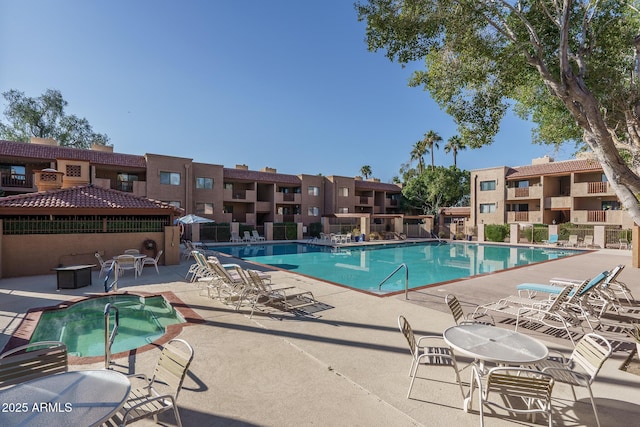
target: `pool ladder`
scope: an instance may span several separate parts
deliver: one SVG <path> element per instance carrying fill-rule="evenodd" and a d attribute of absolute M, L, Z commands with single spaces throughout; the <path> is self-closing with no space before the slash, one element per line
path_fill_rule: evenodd
<path fill-rule="evenodd" d="M 109 369 L 111 362 L 111 348 L 116 336 L 118 332 L 119 324 L 119 313 L 118 308 L 110 303 L 106 303 L 104 310 L 105 336 L 105 369 Z M 115 322 L 113 330 L 109 332 L 110 317 L 110 313 L 113 309 L 115 312 Z"/>
<path fill-rule="evenodd" d="M 378 288 L 380 292 L 382 285 L 386 282 L 400 270 L 403 268 L 405 269 L 405 299 L 409 300 L 408 299 L 408 269 L 407 265 L 405 263 L 401 264 L 391 273 L 384 279 L 379 283 Z"/>

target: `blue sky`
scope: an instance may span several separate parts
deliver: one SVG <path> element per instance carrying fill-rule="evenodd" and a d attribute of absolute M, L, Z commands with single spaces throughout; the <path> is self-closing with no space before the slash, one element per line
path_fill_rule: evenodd
<path fill-rule="evenodd" d="M 420 89 L 406 86 L 412 70 L 386 60 L 382 52 L 368 53 L 364 39 L 364 23 L 358 22 L 352 0 L 192 0 L 188 1 L 166 0 L 0 0 L 0 93 L 14 88 L 36 98 L 49 89 L 58 89 L 69 104 L 66 113 L 86 117 L 96 132 L 108 134 L 116 152 L 135 154 L 153 153 L 187 157 L 199 162 L 225 165 L 246 164 L 255 171 L 267 166 L 289 174 L 357 175 L 363 165 L 370 165 L 374 176 L 387 183 L 408 160 L 412 145 L 429 129 L 438 132 L 444 140 L 435 154 L 436 164 L 448 166 L 453 163 L 452 154 L 444 154 L 445 141 L 457 132 L 453 121 Z M 457 165 L 464 169 L 530 164 L 532 158 L 549 155 L 558 160 L 571 158 L 572 146 L 555 153 L 553 148 L 531 144 L 531 124 L 511 116 L 505 120 L 493 146 L 460 152 Z"/>

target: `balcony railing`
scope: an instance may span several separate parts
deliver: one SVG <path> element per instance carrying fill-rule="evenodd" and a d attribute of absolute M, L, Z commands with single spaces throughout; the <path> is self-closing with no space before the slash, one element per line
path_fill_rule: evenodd
<path fill-rule="evenodd" d="M 529 197 L 529 187 L 523 187 L 521 188 L 515 188 L 515 197 Z"/>
<path fill-rule="evenodd" d="M 26 188 L 32 188 L 33 184 L 32 175 L 16 174 L 11 175 L 3 175 L 1 179 L 1 184 L 3 187 Z"/>
<path fill-rule="evenodd" d="M 601 210 L 590 210 L 588 211 L 587 212 L 587 221 L 590 222 L 607 222 L 607 214 L 606 216 L 607 211 Z"/>
<path fill-rule="evenodd" d="M 529 212 L 514 212 L 514 215 L 515 221 L 520 222 L 525 222 L 529 220 Z"/>
<path fill-rule="evenodd" d="M 608 191 L 608 182 L 589 182 L 588 184 L 588 188 L 587 190 L 588 194 L 603 193 L 607 193 Z"/>

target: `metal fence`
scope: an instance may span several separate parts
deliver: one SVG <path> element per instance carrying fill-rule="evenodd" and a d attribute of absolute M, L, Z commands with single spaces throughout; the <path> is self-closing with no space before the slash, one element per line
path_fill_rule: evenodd
<path fill-rule="evenodd" d="M 163 232 L 165 226 L 171 225 L 169 217 L 151 216 L 147 217 L 131 216 L 53 216 L 27 217 L 3 217 L 3 235 L 53 234 L 109 233 Z"/>

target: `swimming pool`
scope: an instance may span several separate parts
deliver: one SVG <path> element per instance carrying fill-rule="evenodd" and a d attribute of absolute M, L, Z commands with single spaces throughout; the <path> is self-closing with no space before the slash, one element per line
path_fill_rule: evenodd
<path fill-rule="evenodd" d="M 404 269 L 400 270 L 379 289 L 379 284 L 401 264 L 406 264 L 409 272 L 409 288 L 415 288 L 541 262 L 576 254 L 580 252 L 561 248 L 548 248 L 498 245 L 471 243 L 453 243 L 423 242 L 336 248 L 319 245 L 294 243 L 215 247 L 216 251 L 263 264 L 296 272 L 363 291 L 385 294 L 404 290 Z"/>
<path fill-rule="evenodd" d="M 50 310 L 43 312 L 31 338 L 30 342 L 54 340 L 67 344 L 69 355 L 83 357 L 104 355 L 104 307 L 109 302 L 118 308 L 120 324 L 112 349 L 113 354 L 134 349 L 150 343 L 164 335 L 168 325 L 185 323 L 185 319 L 161 296 L 144 297 L 135 295 L 124 295 L 120 294 L 89 299 L 75 303 L 66 308 Z M 111 311 L 110 325 L 114 324 L 115 312 Z"/>

